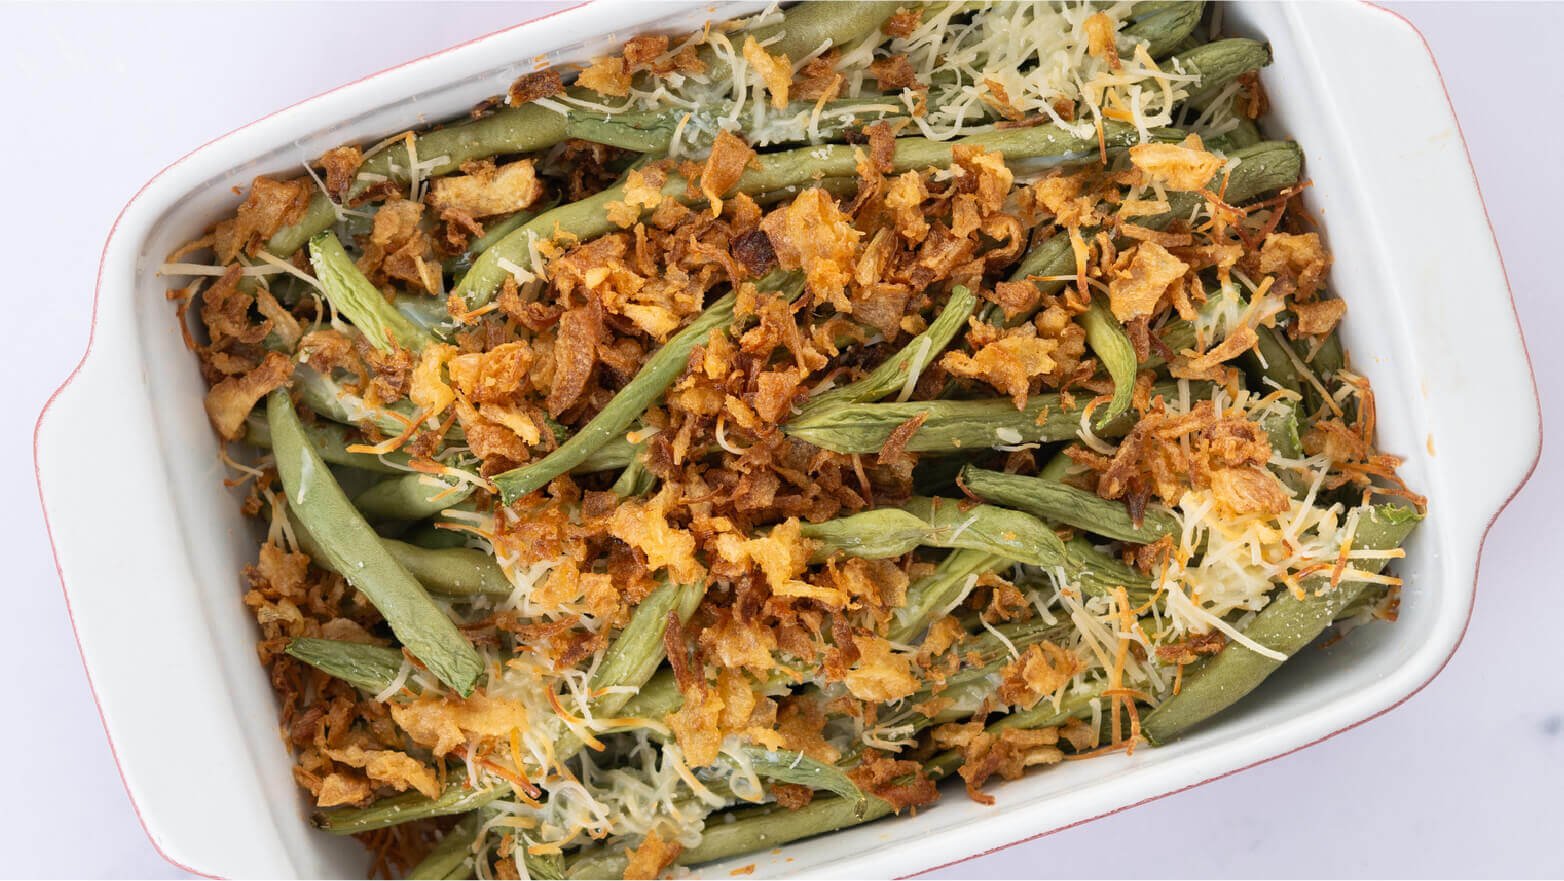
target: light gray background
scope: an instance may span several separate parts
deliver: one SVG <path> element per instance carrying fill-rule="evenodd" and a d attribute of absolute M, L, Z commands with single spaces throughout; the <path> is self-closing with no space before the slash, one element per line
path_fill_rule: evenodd
<path fill-rule="evenodd" d="M 543 13 L 561 3 L 479 4 L 0 5 L 0 88 L 7 125 L 0 132 L 0 273 L 6 325 L 0 367 L 6 390 L 0 444 L 0 494 L 7 502 L 0 552 L 10 576 L 0 596 L 0 817 L 0 876 L 183 877 L 151 849 L 120 783 L 79 660 L 39 511 L 31 460 L 31 431 L 37 413 L 85 349 L 94 279 L 101 246 L 119 209 L 149 177 L 196 146 L 276 109 L 378 70 Z M 1563 874 L 1564 678 L 1559 668 L 1564 587 L 1558 571 L 1564 468 L 1555 438 L 1527 487 L 1488 537 L 1474 616 L 1462 648 L 1439 679 L 1395 712 L 1311 749 L 1181 795 L 944 870 L 939 877 L 1264 876 L 1557 876 Z M 1564 407 L 1564 309 L 1560 289 L 1564 72 L 1553 48 L 1564 35 L 1564 4 L 1396 4 L 1428 36 L 1463 127 L 1503 252 L 1546 409 Z M 1481 373 L 1482 352 L 1450 352 Z M 1438 210 L 1438 182 L 1430 182 L 1428 210 Z M 156 590 L 129 577 L 125 589 Z M 214 811 L 227 794 L 212 792 Z"/>

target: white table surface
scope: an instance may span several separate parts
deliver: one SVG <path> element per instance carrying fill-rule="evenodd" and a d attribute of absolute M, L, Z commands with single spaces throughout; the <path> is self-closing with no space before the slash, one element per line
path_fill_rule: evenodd
<path fill-rule="evenodd" d="M 119 779 L 80 665 L 40 514 L 32 469 L 31 434 L 35 416 L 85 348 L 94 276 L 102 243 L 119 209 L 152 174 L 199 144 L 274 110 L 358 77 L 555 8 L 559 3 L 513 4 L 0 5 L 0 88 L 10 125 L 0 133 L 0 168 L 6 172 L 0 235 L 10 332 L 0 358 L 8 392 L 0 444 L 0 491 L 7 502 L 0 556 L 9 560 L 0 666 L 7 687 L 0 703 L 1 877 L 185 877 L 156 854 L 143 835 Z M 1564 585 L 1548 557 L 1564 531 L 1564 463 L 1555 434 L 1533 479 L 1488 537 L 1474 617 L 1462 648 L 1439 679 L 1395 712 L 1301 753 L 1174 797 L 944 870 L 938 877 L 1265 876 L 1557 876 L 1563 874 L 1564 680 L 1558 668 Z M 1550 47 L 1564 36 L 1564 5 L 1425 3 L 1396 7 L 1424 31 L 1439 60 L 1475 162 L 1527 334 L 1545 409 L 1564 407 L 1564 299 L 1560 293 L 1564 70 Z M 1455 353 L 1480 370 L 1481 353 Z"/>

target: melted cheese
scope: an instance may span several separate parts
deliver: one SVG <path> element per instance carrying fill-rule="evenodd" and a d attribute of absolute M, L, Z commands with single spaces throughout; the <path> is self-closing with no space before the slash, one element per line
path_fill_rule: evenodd
<path fill-rule="evenodd" d="M 1005 91 L 1009 105 L 1026 116 L 1044 116 L 1080 137 L 1094 137 L 1102 118 L 1132 121 L 1144 141 L 1153 128 L 1178 124 L 1209 139 L 1238 125 L 1231 100 L 1216 100 L 1192 119 L 1175 119 L 1174 106 L 1199 86 L 1200 76 L 1180 69 L 1175 61 L 1165 69 L 1134 38 L 1118 37 L 1119 67 L 1090 54 L 1086 20 L 1096 13 L 1105 14 L 1121 30 L 1134 4 L 1027 4 L 987 0 L 973 3 L 935 4 L 910 35 L 890 39 L 878 29 L 851 45 L 835 47 L 829 38 L 789 63 L 795 74 L 812 59 L 834 49 L 840 53 L 835 67 L 843 79 L 839 99 L 884 97 L 886 106 L 908 115 L 923 137 L 946 140 L 987 128 L 995 120 L 989 81 Z M 670 156 L 684 152 L 686 135 L 705 134 L 707 138 L 690 138 L 689 147 L 706 142 L 715 131 L 744 129 L 747 141 L 758 146 L 794 141 L 820 142 L 826 112 L 823 99 L 804 112 L 781 113 L 770 106 L 761 77 L 742 56 L 743 29 L 783 20 L 775 6 L 750 19 L 709 25 L 664 53 L 665 61 L 687 46 L 705 46 L 729 73 L 726 81 L 711 81 L 706 74 L 671 74 L 632 86 L 621 103 L 611 104 L 568 95 L 534 102 L 566 115 L 572 106 L 610 115 L 630 110 L 688 109 L 693 113 L 679 122 Z M 896 96 L 882 96 L 869 69 L 878 58 L 905 55 L 921 83 L 929 86 L 925 94 L 906 87 Z M 1085 107 L 1068 121 L 1055 106 L 1061 102 Z M 726 106 L 717 117 L 700 110 L 720 103 Z M 782 38 L 780 33 L 760 42 L 763 48 Z"/>
<path fill-rule="evenodd" d="M 1204 634 L 1214 630 L 1260 654 L 1280 660 L 1282 656 L 1246 638 L 1231 622 L 1237 613 L 1257 612 L 1269 604 L 1279 584 L 1301 597 L 1303 577 L 1330 569 L 1340 557 L 1367 559 L 1364 553 L 1349 550 L 1358 513 L 1345 511 L 1341 505 L 1319 506 L 1316 497 L 1329 463 L 1321 457 L 1290 459 L 1273 453 L 1273 464 L 1312 471 L 1311 487 L 1300 497 L 1291 498 L 1288 510 L 1279 514 L 1234 514 L 1223 510 L 1208 490 L 1190 490 L 1183 495 L 1173 513 L 1181 527 L 1173 555 L 1156 579 L 1169 640 L 1188 634 Z M 1292 395 L 1283 391 L 1260 398 L 1247 393 L 1231 403 L 1220 390 L 1216 396 L 1217 406 L 1253 418 Z M 1371 580 L 1353 569 L 1343 576 L 1351 580 Z M 1187 397 L 1181 396 L 1182 406 L 1189 407 Z"/>

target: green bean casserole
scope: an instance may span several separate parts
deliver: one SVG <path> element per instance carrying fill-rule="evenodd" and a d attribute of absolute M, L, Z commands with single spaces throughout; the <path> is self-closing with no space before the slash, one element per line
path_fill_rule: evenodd
<path fill-rule="evenodd" d="M 295 176 L 257 177 L 237 210 L 163 264 L 234 486 L 262 541 L 243 576 L 298 782 L 323 833 L 358 836 L 378 874 L 428 878 L 649 878 L 900 813 L 936 810 L 941 796 L 994 804 L 1027 769 L 1165 744 L 1230 707 L 1311 642 L 1396 613 L 1399 580 L 1386 572 L 1425 508 L 1375 442 L 1375 398 L 1337 338 L 1347 304 L 1329 292 L 1330 256 L 1308 211 L 1301 147 L 1264 136 L 1266 43 L 1220 35 L 1220 9 L 1197 2 L 897 2 L 795 4 L 686 33 L 643 33 L 586 66 L 534 68 L 460 120 L 329 151 Z"/>

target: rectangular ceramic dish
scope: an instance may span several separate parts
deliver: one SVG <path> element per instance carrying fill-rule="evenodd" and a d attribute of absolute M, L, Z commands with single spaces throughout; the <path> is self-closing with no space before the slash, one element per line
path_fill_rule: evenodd
<path fill-rule="evenodd" d="M 241 601 L 240 569 L 254 560 L 254 538 L 222 484 L 214 437 L 201 407 L 203 387 L 154 271 L 165 255 L 235 206 L 235 191 L 260 173 L 291 174 L 330 147 L 457 115 L 536 65 L 587 60 L 641 30 L 679 31 L 756 6 L 602 0 L 515 27 L 361 80 L 272 115 L 203 147 L 158 174 L 124 209 L 103 252 L 89 352 L 41 417 L 35 441 L 40 491 L 80 646 L 126 786 L 151 839 L 170 862 L 203 874 L 240 877 L 357 876 L 366 860 L 358 845 L 312 831 L 276 730 L 274 698 L 254 653 L 254 623 Z M 1429 497 L 1431 516 L 1409 544 L 1401 621 L 1363 628 L 1330 650 L 1306 652 L 1233 711 L 1173 746 L 1056 767 L 996 789 L 996 808 L 952 796 L 929 810 L 699 870 L 701 876 L 725 879 L 735 866 L 757 863 L 757 876 L 890 876 L 910 874 L 1124 809 L 1299 749 L 1395 707 L 1436 675 L 1459 643 L 1469 616 L 1481 542 L 1490 523 L 1528 474 L 1540 449 L 1540 418 L 1529 369 L 1498 255 L 1455 119 L 1425 42 L 1404 20 L 1367 4 L 1235 5 L 1224 10 L 1226 30 L 1270 40 L 1277 60 L 1264 79 L 1273 103 L 1269 131 L 1297 139 L 1306 151 L 1311 200 L 1336 254 L 1333 287 L 1351 306 L 1343 331 L 1354 362 L 1378 391 L 1382 448 L 1409 457 L 1403 475 Z M 106 485 L 98 465 L 112 448 L 116 478 Z M 209 810 L 216 792 L 226 809 Z"/>

